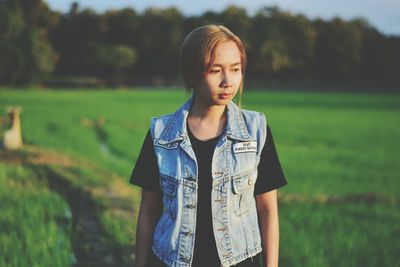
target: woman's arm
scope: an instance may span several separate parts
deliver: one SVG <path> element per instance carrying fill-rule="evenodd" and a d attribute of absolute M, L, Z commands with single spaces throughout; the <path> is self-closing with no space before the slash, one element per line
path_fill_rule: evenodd
<path fill-rule="evenodd" d="M 264 253 L 265 257 L 264 261 L 267 267 L 278 267 L 279 249 L 279 223 L 278 216 L 277 193 L 277 189 L 256 196 L 256 203 L 260 224 L 262 239 Z"/>
<path fill-rule="evenodd" d="M 137 226 L 136 237 L 136 244 L 135 267 L 142 267 L 146 266 L 147 257 L 150 251 L 154 229 L 157 222 L 161 215 L 162 211 L 162 195 L 158 193 L 142 190 L 142 194 Z"/>

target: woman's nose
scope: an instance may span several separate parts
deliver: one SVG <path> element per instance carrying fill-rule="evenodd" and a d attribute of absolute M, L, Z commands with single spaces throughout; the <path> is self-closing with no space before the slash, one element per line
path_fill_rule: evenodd
<path fill-rule="evenodd" d="M 223 75 L 223 79 L 221 83 L 221 87 L 225 88 L 233 86 L 232 85 L 232 79 L 231 75 L 230 75 L 225 72 Z"/>

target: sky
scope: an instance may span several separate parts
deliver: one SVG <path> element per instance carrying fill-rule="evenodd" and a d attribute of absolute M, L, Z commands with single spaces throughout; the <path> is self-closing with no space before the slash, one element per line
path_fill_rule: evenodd
<path fill-rule="evenodd" d="M 317 18 L 328 20 L 336 16 L 346 19 L 350 19 L 362 17 L 368 20 L 370 24 L 377 28 L 381 32 L 387 35 L 400 35 L 400 0 L 241 0 L 195 0 L 191 1 L 185 0 L 74 0 L 44 0 L 53 9 L 65 12 L 69 10 L 72 2 L 78 2 L 81 8 L 92 8 L 98 12 L 102 12 L 108 9 L 118 9 L 126 7 L 130 7 L 140 12 L 150 7 L 166 7 L 175 6 L 186 15 L 199 15 L 208 10 L 219 12 L 223 10 L 230 4 L 246 8 L 249 14 L 253 14 L 262 7 L 276 5 L 282 10 L 289 11 L 295 14 L 301 13 L 312 19 Z"/>

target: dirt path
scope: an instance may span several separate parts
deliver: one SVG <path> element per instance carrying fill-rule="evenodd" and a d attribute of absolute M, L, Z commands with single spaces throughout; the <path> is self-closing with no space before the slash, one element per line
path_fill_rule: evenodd
<path fill-rule="evenodd" d="M 66 157 L 53 154 L 32 153 L 38 150 L 27 150 L 16 152 L 8 152 L 0 149 L 0 161 L 15 164 L 21 164 L 25 167 L 29 168 L 45 177 L 40 177 L 46 179 L 49 189 L 61 195 L 68 203 L 73 214 L 72 221 L 73 233 L 71 239 L 76 260 L 74 266 L 81 267 L 112 267 L 119 266 L 124 267 L 133 265 L 132 257 L 133 247 L 120 245 L 108 238 L 106 233 L 101 223 L 99 216 L 103 208 L 93 198 L 90 192 L 80 187 L 75 186 L 65 177 L 50 166 L 55 164 L 60 167 L 67 167 L 73 165 L 72 161 Z"/>

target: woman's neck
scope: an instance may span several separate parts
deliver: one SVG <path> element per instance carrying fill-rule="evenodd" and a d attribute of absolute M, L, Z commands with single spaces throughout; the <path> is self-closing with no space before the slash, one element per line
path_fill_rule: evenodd
<path fill-rule="evenodd" d="M 191 108 L 189 116 L 198 120 L 204 121 L 207 122 L 217 122 L 221 120 L 221 119 L 224 120 L 226 116 L 225 111 L 226 106 L 212 105 L 211 106 L 201 102 L 195 97 Z"/>
<path fill-rule="evenodd" d="M 226 106 L 222 106 L 214 105 L 210 106 L 202 104 L 200 101 L 196 101 L 196 97 L 194 100 L 187 120 L 190 130 L 195 137 L 200 140 L 205 141 L 220 135 L 223 131 L 226 125 L 227 117 L 225 110 Z"/>

